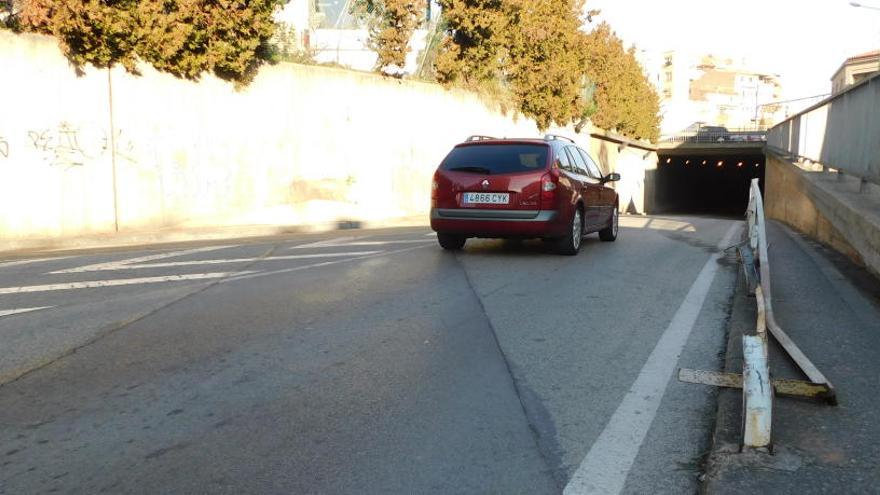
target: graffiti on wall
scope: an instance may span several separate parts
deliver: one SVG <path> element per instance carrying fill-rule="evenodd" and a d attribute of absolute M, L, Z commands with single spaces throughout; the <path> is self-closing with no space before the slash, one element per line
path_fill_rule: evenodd
<path fill-rule="evenodd" d="M 91 136 L 84 136 L 79 128 L 67 122 L 62 122 L 57 127 L 42 129 L 28 130 L 28 138 L 31 146 L 40 154 L 44 161 L 53 166 L 68 168 L 83 166 L 88 162 L 98 158 L 106 150 L 102 138 L 95 139 Z"/>
<path fill-rule="evenodd" d="M 137 163 L 135 146 L 133 141 L 126 135 L 122 129 L 116 129 L 113 138 L 112 143 L 109 137 L 105 137 L 104 144 L 104 150 L 105 152 L 111 148 L 111 146 L 115 146 L 117 160 L 120 159 L 128 161 L 132 163 Z"/>
<path fill-rule="evenodd" d="M 75 167 L 81 167 L 92 161 L 106 156 L 115 143 L 117 157 L 135 163 L 135 150 L 134 143 L 123 134 L 122 130 L 116 130 L 112 140 L 108 132 L 100 129 L 76 126 L 67 122 L 62 122 L 54 127 L 27 130 L 27 139 L 31 148 L 39 154 L 42 160 L 52 166 L 68 169 Z"/>

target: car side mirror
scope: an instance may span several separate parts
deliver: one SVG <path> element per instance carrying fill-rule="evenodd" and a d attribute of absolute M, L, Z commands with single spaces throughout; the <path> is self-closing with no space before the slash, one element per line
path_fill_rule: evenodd
<path fill-rule="evenodd" d="M 602 179 L 603 183 L 619 181 L 621 177 L 619 173 L 611 173 L 607 175 Z"/>

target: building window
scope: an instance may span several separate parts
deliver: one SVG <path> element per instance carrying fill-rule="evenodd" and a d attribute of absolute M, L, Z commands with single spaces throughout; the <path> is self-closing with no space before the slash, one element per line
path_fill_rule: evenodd
<path fill-rule="evenodd" d="M 673 74 L 670 72 L 666 72 L 665 74 L 665 78 L 666 82 L 671 82 L 673 78 Z"/>

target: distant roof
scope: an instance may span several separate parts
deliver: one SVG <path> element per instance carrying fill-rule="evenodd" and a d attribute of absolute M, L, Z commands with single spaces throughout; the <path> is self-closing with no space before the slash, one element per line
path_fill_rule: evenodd
<path fill-rule="evenodd" d="M 834 73 L 831 78 L 832 82 L 836 78 L 839 73 L 846 67 L 851 64 L 864 61 L 869 61 L 875 58 L 880 58 L 880 50 L 875 50 L 852 56 L 846 59 L 841 65 Z"/>
<path fill-rule="evenodd" d="M 854 61 L 858 59 L 867 58 L 880 57 L 880 50 L 874 50 L 867 52 L 852 56 L 847 59 L 847 62 Z"/>

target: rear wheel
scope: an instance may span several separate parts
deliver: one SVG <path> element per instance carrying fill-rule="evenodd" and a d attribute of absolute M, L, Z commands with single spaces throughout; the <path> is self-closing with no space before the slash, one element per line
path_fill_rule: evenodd
<path fill-rule="evenodd" d="M 437 234 L 438 241 L 440 245 L 443 249 L 450 250 L 461 250 L 465 244 L 467 237 L 460 235 L 441 233 Z"/>
<path fill-rule="evenodd" d="M 567 255 L 576 255 L 579 251 L 583 236 L 583 216 L 580 208 L 577 208 L 574 212 L 568 234 L 557 241 L 557 250 L 560 254 Z"/>
<path fill-rule="evenodd" d="M 608 242 L 612 242 L 616 240 L 618 234 L 619 228 L 619 214 L 618 207 L 615 205 L 612 215 L 611 221 L 608 227 L 604 229 L 599 231 L 599 236 L 600 240 Z"/>

